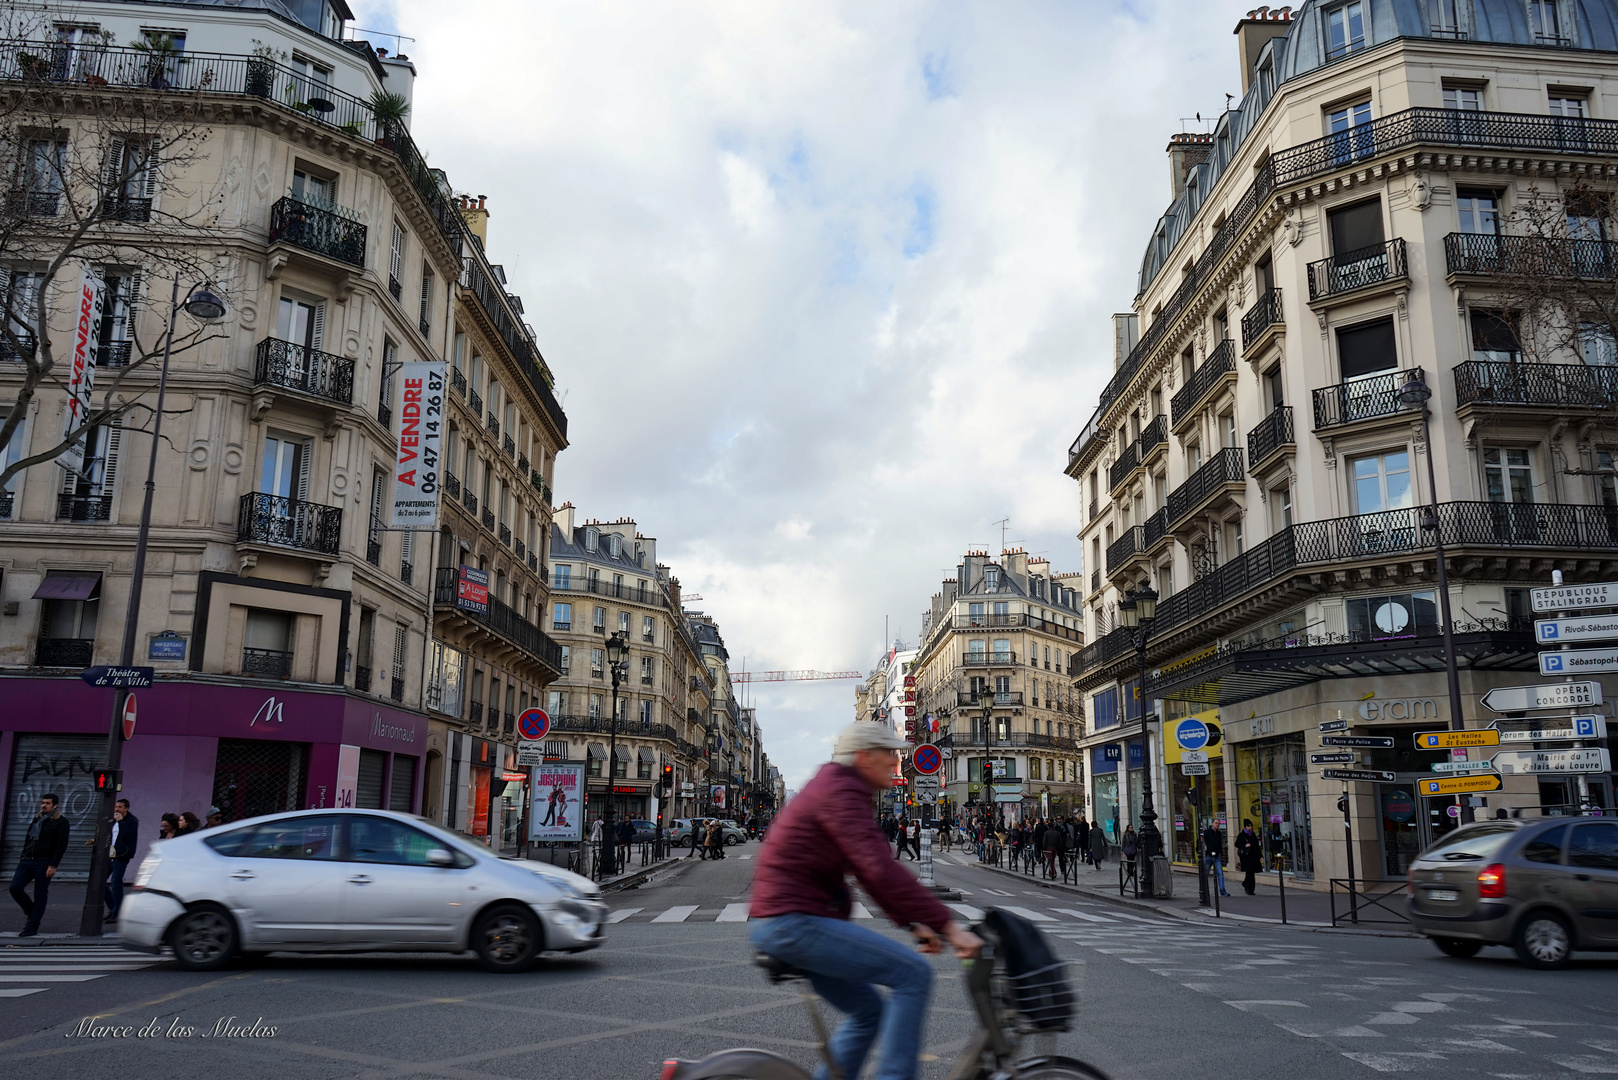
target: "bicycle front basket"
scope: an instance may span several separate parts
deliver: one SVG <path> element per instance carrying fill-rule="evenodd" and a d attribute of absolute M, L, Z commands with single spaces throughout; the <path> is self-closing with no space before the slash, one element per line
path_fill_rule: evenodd
<path fill-rule="evenodd" d="M 1067 978 L 1065 962 L 1059 962 L 1018 975 L 1006 974 L 1005 979 L 1008 996 L 1025 1027 L 1031 1031 L 1052 1032 L 1069 1030 L 1076 1006 L 1076 997 Z"/>

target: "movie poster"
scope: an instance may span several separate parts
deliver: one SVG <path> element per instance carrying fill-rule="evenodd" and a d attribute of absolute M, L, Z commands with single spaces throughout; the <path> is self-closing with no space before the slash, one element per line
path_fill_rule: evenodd
<path fill-rule="evenodd" d="M 532 767 L 529 840 L 544 842 L 578 842 L 582 840 L 584 780 L 584 763 L 560 763 Z"/>

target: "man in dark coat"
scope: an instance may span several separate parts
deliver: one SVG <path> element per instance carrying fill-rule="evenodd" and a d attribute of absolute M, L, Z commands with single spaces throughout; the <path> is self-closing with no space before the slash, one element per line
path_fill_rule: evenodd
<path fill-rule="evenodd" d="M 1077 824 L 1077 849 L 1080 853 L 1082 860 L 1087 863 L 1091 861 L 1089 853 L 1091 826 L 1085 817 L 1081 815 Z"/>
<path fill-rule="evenodd" d="M 123 899 L 125 874 L 129 863 L 135 854 L 138 842 L 138 819 L 131 812 L 129 800 L 121 798 L 116 801 L 110 832 L 110 869 L 105 891 L 105 901 L 107 909 L 106 922 L 115 921 Z"/>
<path fill-rule="evenodd" d="M 25 924 L 19 936 L 26 937 L 36 936 L 48 902 L 50 884 L 67 849 L 70 827 L 69 822 L 62 817 L 59 796 L 53 792 L 42 796 L 39 812 L 27 828 L 18 865 L 10 885 L 10 893 L 25 913 Z M 24 889 L 31 880 L 34 884 L 34 895 L 31 899 Z"/>
<path fill-rule="evenodd" d="M 1224 859 L 1225 847 L 1223 834 L 1216 821 L 1210 820 L 1204 829 L 1201 837 L 1204 850 L 1208 861 L 1210 877 L 1221 896 L 1229 896 L 1226 888 L 1222 865 Z"/>
<path fill-rule="evenodd" d="M 1262 869 L 1262 846 L 1259 838 L 1254 831 L 1253 825 L 1250 819 L 1243 819 L 1243 831 L 1237 837 L 1234 843 L 1238 867 L 1244 872 L 1243 886 L 1246 893 L 1252 896 L 1255 892 L 1255 874 Z"/>

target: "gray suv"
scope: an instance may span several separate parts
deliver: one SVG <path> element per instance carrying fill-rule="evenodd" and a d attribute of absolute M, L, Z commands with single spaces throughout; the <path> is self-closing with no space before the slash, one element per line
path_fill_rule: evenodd
<path fill-rule="evenodd" d="M 1575 950 L 1618 950 L 1618 820 L 1581 817 L 1551 817 L 1534 820 L 1493 820 L 1463 827 L 1443 837 L 1416 860 L 1408 876 L 1408 912 L 1413 926 L 1449 956 L 1471 957 L 1487 945 L 1511 945 L 1524 965 L 1541 968 L 1562 967 Z"/>

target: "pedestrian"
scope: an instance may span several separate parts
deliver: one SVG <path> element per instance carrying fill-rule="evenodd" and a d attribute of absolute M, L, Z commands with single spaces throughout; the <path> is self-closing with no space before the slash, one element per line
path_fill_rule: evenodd
<path fill-rule="evenodd" d="M 704 841 L 705 831 L 705 826 L 702 819 L 692 819 L 689 823 L 689 837 L 690 853 L 687 857 L 697 856 L 702 860 L 706 861 L 706 849 Z"/>
<path fill-rule="evenodd" d="M 1087 863 L 1091 862 L 1090 849 L 1090 836 L 1092 829 L 1085 816 L 1081 814 L 1077 824 L 1077 849 L 1081 854 L 1083 862 Z"/>
<path fill-rule="evenodd" d="M 938 832 L 940 843 L 941 851 L 948 852 L 951 850 L 954 828 L 951 822 L 946 819 L 940 825 Z"/>
<path fill-rule="evenodd" d="M 1060 857 L 1063 864 L 1063 873 L 1065 877 L 1066 841 L 1067 837 L 1065 830 L 1055 823 L 1047 828 L 1043 838 L 1044 843 L 1043 848 L 1045 863 L 1045 877 L 1056 878 L 1057 862 Z"/>
<path fill-rule="evenodd" d="M 161 816 L 159 828 L 159 839 L 169 839 L 179 834 L 180 826 L 180 820 L 178 815 L 168 811 Z"/>
<path fill-rule="evenodd" d="M 1239 869 L 1244 872 L 1243 887 L 1247 895 L 1255 895 L 1255 874 L 1262 869 L 1262 846 L 1259 838 L 1254 831 L 1252 820 L 1243 818 L 1243 831 L 1237 837 L 1234 845 Z"/>
<path fill-rule="evenodd" d="M 895 860 L 901 860 L 909 851 L 909 824 L 906 818 L 898 818 L 895 824 L 895 838 L 896 847 Z"/>
<path fill-rule="evenodd" d="M 36 936 L 47 906 L 50 884 L 67 849 L 71 824 L 61 816 L 60 796 L 49 792 L 41 797 L 39 810 L 26 831 L 18 865 L 10 885 L 11 895 L 24 912 L 26 922 L 19 936 L 26 937 Z M 24 889 L 31 880 L 34 884 L 34 894 L 31 899 Z"/>
<path fill-rule="evenodd" d="M 617 825 L 615 832 L 615 837 L 618 850 L 617 865 L 621 872 L 629 863 L 636 832 L 635 825 L 631 819 L 626 818 Z"/>
<path fill-rule="evenodd" d="M 705 842 L 708 857 L 716 860 L 723 857 L 722 850 L 723 838 L 721 828 L 717 820 L 708 820 Z"/>
<path fill-rule="evenodd" d="M 1220 896 L 1228 897 L 1222 867 L 1224 848 L 1224 837 L 1216 822 L 1211 820 L 1202 832 L 1202 843 L 1209 866 L 1209 872 Z"/>
<path fill-rule="evenodd" d="M 175 835 L 185 835 L 201 830 L 201 822 L 193 812 L 187 810 L 179 815 L 180 826 Z"/>
<path fill-rule="evenodd" d="M 1107 844 L 1105 830 L 1098 824 L 1091 827 L 1089 834 L 1089 848 L 1090 860 L 1096 871 L 1101 870 L 1106 856 Z"/>
<path fill-rule="evenodd" d="M 218 806 L 210 807 L 203 828 L 213 828 L 223 824 L 222 812 Z"/>
<path fill-rule="evenodd" d="M 1125 830 L 1121 843 L 1123 861 L 1130 863 L 1134 862 L 1139 851 L 1138 838 L 1133 825 L 1128 825 Z"/>
<path fill-rule="evenodd" d="M 123 897 L 125 872 L 136 850 L 138 839 L 138 820 L 131 812 L 131 805 L 128 799 L 119 798 L 115 804 L 109 839 L 110 869 L 105 890 L 105 901 L 107 909 L 106 922 L 116 921 Z"/>
<path fill-rule="evenodd" d="M 918 818 L 912 821 L 910 838 L 912 849 L 913 859 L 919 861 L 921 857 L 921 843 L 922 825 L 920 819 Z"/>

